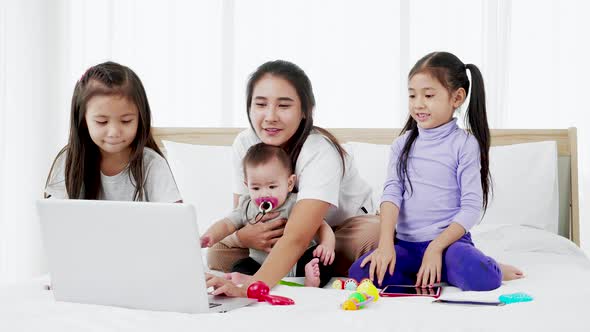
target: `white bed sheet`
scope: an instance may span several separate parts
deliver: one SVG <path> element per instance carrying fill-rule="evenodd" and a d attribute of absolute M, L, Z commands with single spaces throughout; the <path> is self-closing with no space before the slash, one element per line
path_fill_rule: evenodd
<path fill-rule="evenodd" d="M 519 226 L 477 226 L 472 235 L 477 246 L 498 260 L 521 267 L 526 273 L 525 279 L 506 282 L 497 290 L 490 292 L 462 292 L 450 286 L 443 290 L 442 298 L 494 300 L 502 293 L 527 292 L 535 298 L 533 302 L 507 305 L 502 307 L 475 307 L 433 304 L 429 298 L 396 298 L 382 299 L 363 310 L 352 312 L 343 311 L 337 306 L 347 297 L 348 291 L 278 286 L 271 292 L 293 298 L 296 302 L 296 306 L 274 307 L 261 303 L 223 314 L 187 314 L 145 311 L 103 306 L 55 302 L 50 291 L 42 289 L 46 281 L 39 279 L 21 283 L 0 285 L 0 331 L 214 331 L 305 331 L 309 330 L 344 331 L 524 331 L 536 330 L 543 331 L 565 330 L 572 331 L 590 330 L 586 319 L 589 313 L 586 302 L 590 294 L 590 260 L 572 242 L 545 231 Z"/>

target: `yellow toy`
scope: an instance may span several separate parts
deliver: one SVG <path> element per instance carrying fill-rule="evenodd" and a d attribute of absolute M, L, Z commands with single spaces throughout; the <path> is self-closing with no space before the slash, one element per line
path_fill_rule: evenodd
<path fill-rule="evenodd" d="M 342 303 L 341 308 L 344 310 L 358 310 L 363 308 L 367 305 L 378 300 L 379 296 L 379 292 L 378 290 L 369 279 L 364 279 L 358 286 L 356 292 L 352 293 L 344 303 Z"/>
<path fill-rule="evenodd" d="M 357 291 L 363 293 L 367 294 L 372 297 L 373 297 L 373 302 L 376 302 L 379 298 L 379 290 L 374 285 L 371 281 L 370 279 L 363 279 L 357 288 Z"/>

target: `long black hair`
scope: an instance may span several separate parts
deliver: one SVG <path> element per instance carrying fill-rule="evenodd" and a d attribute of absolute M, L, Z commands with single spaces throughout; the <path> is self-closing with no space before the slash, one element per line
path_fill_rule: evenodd
<path fill-rule="evenodd" d="M 487 210 L 489 193 L 492 191 L 491 178 L 489 167 L 490 132 L 487 119 L 484 84 L 482 75 L 478 67 L 472 64 L 465 64 L 453 54 L 446 52 L 433 52 L 420 59 L 409 72 L 408 80 L 418 73 L 427 73 L 440 82 L 447 90 L 451 94 L 461 88 L 469 93 L 470 83 L 467 74 L 468 69 L 471 74 L 471 94 L 469 103 L 466 113 L 465 126 L 470 133 L 474 135 L 478 143 L 480 151 L 481 177 L 481 183 L 483 195 L 483 210 Z M 400 136 L 407 132 L 408 136 L 400 154 L 397 167 L 397 174 L 400 179 L 407 178 L 410 185 L 410 190 L 414 190 L 407 172 L 409 154 L 415 141 L 419 134 L 416 122 L 410 115 L 401 132 Z"/>
<path fill-rule="evenodd" d="M 285 79 L 294 87 L 301 102 L 301 110 L 304 115 L 300 123 L 298 128 L 291 138 L 287 141 L 283 148 L 289 155 L 291 159 L 293 169 L 295 169 L 296 162 L 302 147 L 312 130 L 316 130 L 329 139 L 337 150 L 341 158 L 343 167 L 343 175 L 345 170 L 345 159 L 346 152 L 340 144 L 335 136 L 328 131 L 313 124 L 313 112 L 315 105 L 315 99 L 312 88 L 311 81 L 303 70 L 295 64 L 284 60 L 276 60 L 267 62 L 259 66 L 255 72 L 250 77 L 247 84 L 246 94 L 247 114 L 250 125 L 253 128 L 250 112 L 254 88 L 258 81 L 267 74 Z"/>
<path fill-rule="evenodd" d="M 71 103 L 70 129 L 68 144 L 60 152 L 54 161 L 48 177 L 48 182 L 56 162 L 62 154 L 66 153 L 65 170 L 65 186 L 69 199 L 98 199 L 101 188 L 100 163 L 102 158 L 99 148 L 91 139 L 86 122 L 86 107 L 89 100 L 95 96 L 118 96 L 123 97 L 134 103 L 138 110 L 138 125 L 135 138 L 131 144 L 131 152 L 129 160 L 130 177 L 134 176 L 135 184 L 134 200 L 142 201 L 145 178 L 143 163 L 143 155 L 144 147 L 149 147 L 164 158 L 153 137 L 151 131 L 151 113 L 145 90 L 138 76 L 128 67 L 112 62 L 105 62 L 89 68 L 75 85 Z"/>

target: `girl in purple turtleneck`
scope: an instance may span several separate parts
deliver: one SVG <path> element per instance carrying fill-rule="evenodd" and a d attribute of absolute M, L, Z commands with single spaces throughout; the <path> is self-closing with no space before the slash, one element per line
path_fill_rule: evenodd
<path fill-rule="evenodd" d="M 445 52 L 433 52 L 418 61 L 409 73 L 409 117 L 399 137 L 392 144 L 387 178 L 385 182 L 380 208 L 381 233 L 378 248 L 359 258 L 350 268 L 349 276 L 358 280 L 368 277 L 379 285 L 414 285 L 418 287 L 426 287 L 441 282 L 446 282 L 463 290 L 485 291 L 499 287 L 502 280 L 521 278 L 523 273 L 513 266 L 500 264 L 477 249 L 472 242 L 469 231 L 480 219 L 482 209 L 486 209 L 491 185 L 489 169 L 490 134 L 487 122 L 483 78 L 478 68 L 472 64 L 463 64 L 455 55 Z M 471 95 L 466 115 L 467 131 L 459 128 L 452 114 L 465 102 L 470 86 L 467 70 L 472 74 Z"/>

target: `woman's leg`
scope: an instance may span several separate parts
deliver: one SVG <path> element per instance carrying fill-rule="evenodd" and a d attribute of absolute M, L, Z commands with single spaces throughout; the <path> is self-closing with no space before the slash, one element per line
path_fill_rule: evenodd
<path fill-rule="evenodd" d="M 502 272 L 499 266 L 493 258 L 486 256 L 474 246 L 468 232 L 464 237 L 449 246 L 443 255 L 442 280 L 465 291 L 487 291 L 495 289 L 501 285 L 502 279 Z"/>
<path fill-rule="evenodd" d="M 334 228 L 336 243 L 335 247 L 334 276 L 347 276 L 350 266 L 359 258 L 366 253 L 376 248 L 378 244 L 380 226 L 379 221 L 379 216 L 375 215 L 362 215 L 347 219 L 343 224 Z"/>
<path fill-rule="evenodd" d="M 209 269 L 222 271 L 225 272 L 230 272 L 237 261 L 249 257 L 249 248 L 243 248 L 235 233 L 234 233 L 213 246 L 207 250 L 207 260 Z"/>

